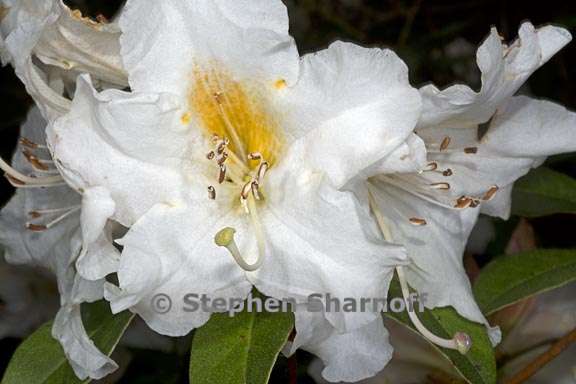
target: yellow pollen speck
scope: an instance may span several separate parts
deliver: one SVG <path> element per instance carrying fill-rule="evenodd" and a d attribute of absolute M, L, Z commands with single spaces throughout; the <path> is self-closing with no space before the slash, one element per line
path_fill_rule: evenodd
<path fill-rule="evenodd" d="M 191 113 L 189 112 L 185 113 L 181 116 L 181 121 L 184 125 L 188 125 L 190 123 L 191 119 Z"/>
<path fill-rule="evenodd" d="M 241 82 L 234 79 L 224 71 L 216 69 L 203 70 L 197 67 L 193 73 L 193 86 L 189 95 L 188 100 L 191 111 L 197 115 L 207 137 L 215 135 L 229 139 L 230 143 L 228 148 L 238 156 L 242 158 L 242 153 L 246 154 L 258 152 L 271 166 L 281 154 L 283 146 L 283 138 L 279 124 L 262 94 L 258 92 L 257 83 Z M 253 169 L 259 166 L 257 161 L 252 161 L 247 164 Z"/>
<path fill-rule="evenodd" d="M 280 79 L 276 81 L 274 85 L 276 89 L 280 90 L 281 89 L 285 88 L 287 85 L 286 81 L 284 79 Z"/>

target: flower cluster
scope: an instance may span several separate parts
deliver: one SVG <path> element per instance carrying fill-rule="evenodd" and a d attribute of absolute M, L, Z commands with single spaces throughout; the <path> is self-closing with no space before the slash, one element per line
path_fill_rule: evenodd
<path fill-rule="evenodd" d="M 217 298 L 244 298 L 255 288 L 267 296 L 304 303 L 311 294 L 326 293 L 338 298 L 384 297 L 396 271 L 405 296 L 409 288 L 428 293 L 428 308 L 452 306 L 463 317 L 485 325 L 494 345 L 499 342 L 499 329 L 491 328 L 474 301 L 462 261 L 463 249 L 480 213 L 508 218 L 513 183 L 550 155 L 576 150 L 576 115 L 551 102 L 514 95 L 530 75 L 572 39 L 566 30 L 551 26 L 535 29 L 529 22 L 521 25 L 518 40 L 506 46 L 494 28 L 478 50 L 477 61 L 483 77 L 479 93 L 461 84 L 441 90 L 430 84 L 418 90 L 410 85 L 407 66 L 393 51 L 338 42 L 321 51 L 301 56 L 288 31 L 288 13 L 280 0 L 129 0 L 117 20 L 89 19 L 66 7 L 62 1 L 2 0 L 0 53 L 4 63 L 10 63 L 36 103 L 23 130 L 11 165 L 0 159 L 0 167 L 18 191 L 0 215 L 0 238 L 10 262 L 47 266 L 56 273 L 62 303 L 52 333 L 60 341 L 78 377 L 100 379 L 118 367 L 90 341 L 81 321 L 80 304 L 105 298 L 115 314 L 127 309 L 139 315 L 156 333 L 182 337 L 210 320 L 210 312 L 174 310 L 160 315 L 149 303 L 158 293 L 180 298 L 191 292 Z M 295 337 L 284 350 L 288 355 L 302 347 L 324 361 L 323 377 L 330 381 L 356 381 L 377 374 L 391 358 L 392 350 L 380 312 L 310 312 L 295 306 Z M 464 332 L 444 340 L 426 330 L 415 313 L 410 314 L 415 327 L 431 342 L 466 353 L 471 341 Z"/>

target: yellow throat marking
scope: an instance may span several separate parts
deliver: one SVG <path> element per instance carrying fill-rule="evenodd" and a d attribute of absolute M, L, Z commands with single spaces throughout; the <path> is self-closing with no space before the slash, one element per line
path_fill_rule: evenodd
<path fill-rule="evenodd" d="M 213 69 L 207 71 L 196 69 L 193 73 L 193 87 L 188 97 L 189 106 L 192 112 L 198 119 L 206 135 L 210 136 L 216 135 L 230 140 L 229 149 L 253 169 L 257 166 L 258 162 L 249 162 L 245 155 L 258 152 L 272 165 L 277 161 L 282 152 L 283 146 L 283 139 L 278 121 L 274 118 L 264 97 L 257 87 L 252 87 L 248 84 L 237 81 L 225 72 Z M 190 113 L 181 117 L 183 122 L 190 121 Z"/>

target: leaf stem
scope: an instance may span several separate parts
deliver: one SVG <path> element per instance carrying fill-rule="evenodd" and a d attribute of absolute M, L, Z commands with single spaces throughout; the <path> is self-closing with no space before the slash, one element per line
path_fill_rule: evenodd
<path fill-rule="evenodd" d="M 520 384 L 525 382 L 545 366 L 558 356 L 573 343 L 576 342 L 576 328 L 564 336 L 556 342 L 544 353 L 531 362 L 523 369 L 504 384 Z"/>

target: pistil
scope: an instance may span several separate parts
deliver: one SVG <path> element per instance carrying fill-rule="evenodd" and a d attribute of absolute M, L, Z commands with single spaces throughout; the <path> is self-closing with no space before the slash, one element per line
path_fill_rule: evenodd
<path fill-rule="evenodd" d="M 437 336 L 427 329 L 421 322 L 414 311 L 407 310 L 409 317 L 415 328 L 427 339 L 431 342 L 441 347 L 458 351 L 462 354 L 466 354 L 471 347 L 472 341 L 468 334 L 461 332 L 457 332 L 452 339 L 445 339 Z M 383 214 L 378 208 L 375 200 L 369 187 L 369 201 L 370 207 L 376 219 L 376 221 L 386 241 L 393 242 L 392 234 L 386 222 Z M 404 300 L 408 301 L 410 297 L 410 293 L 405 275 L 403 266 L 397 266 L 396 270 L 399 280 Z M 420 224 L 425 219 L 417 219 Z M 415 223 L 412 218 L 410 221 L 414 224 L 423 225 Z"/>

